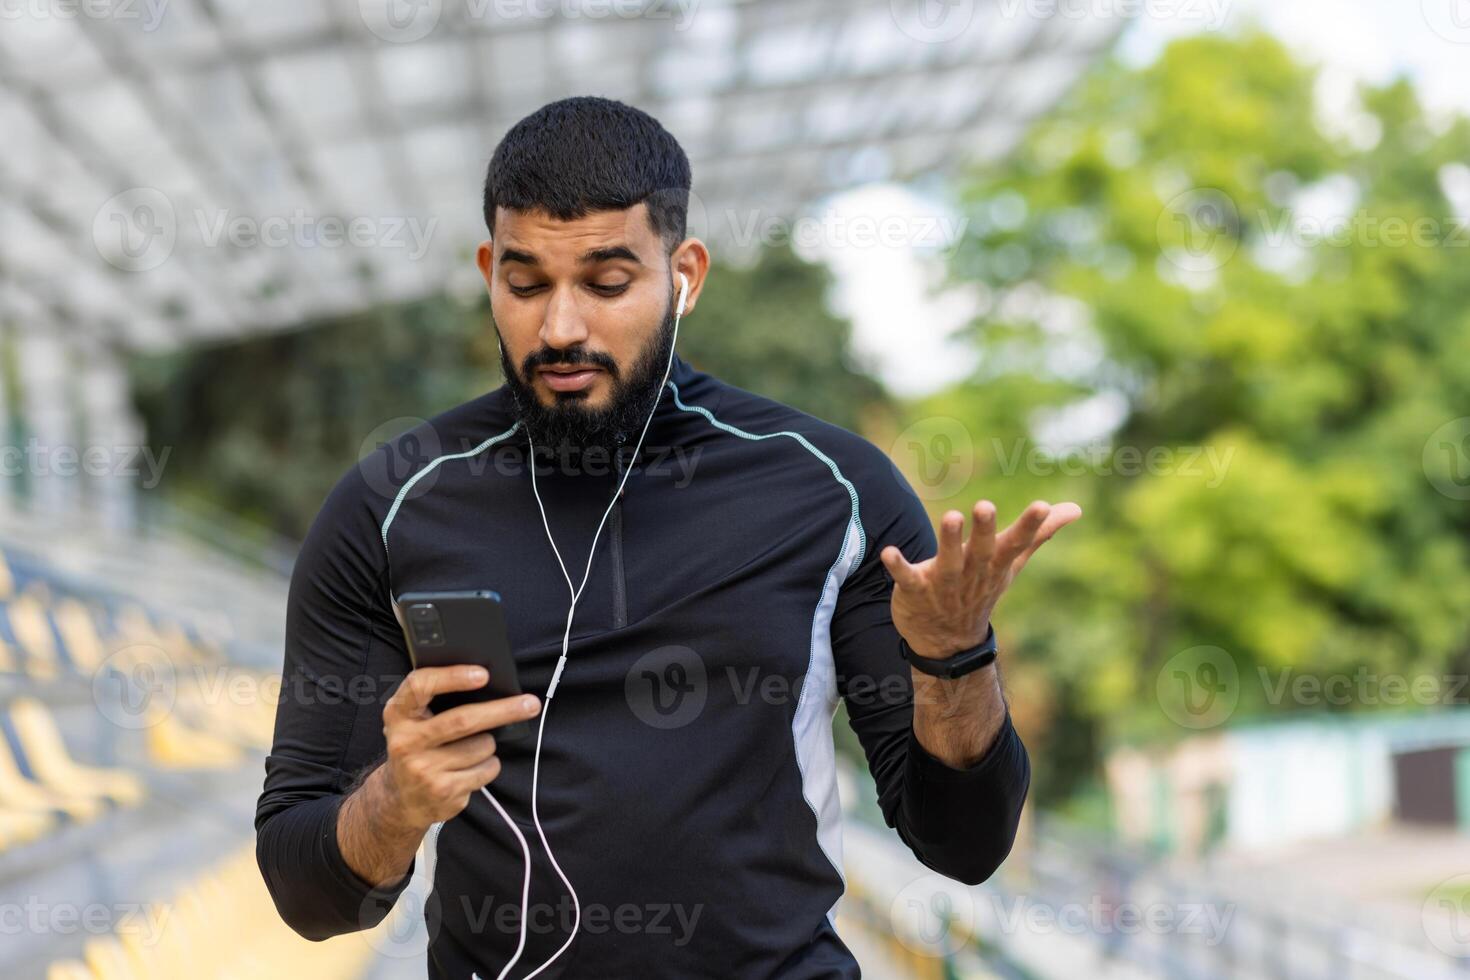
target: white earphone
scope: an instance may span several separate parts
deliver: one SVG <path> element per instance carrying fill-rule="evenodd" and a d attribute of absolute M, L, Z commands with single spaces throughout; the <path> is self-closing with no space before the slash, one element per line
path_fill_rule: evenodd
<path fill-rule="evenodd" d="M 533 781 L 531 799 L 533 821 L 542 844 L 553 867 L 574 900 L 574 924 L 570 935 L 553 956 L 523 979 L 530 980 L 551 965 L 573 943 L 580 925 L 580 903 L 574 888 L 556 860 L 540 823 L 537 805 L 539 778 L 539 759 L 547 714 L 567 661 L 570 634 L 577 603 L 587 582 L 601 532 L 628 479 L 668 382 L 677 341 L 679 322 L 686 307 L 689 284 L 686 274 L 678 274 L 681 283 L 669 356 L 662 382 L 633 453 L 632 460 L 599 523 L 589 553 L 581 585 L 574 587 L 555 542 L 536 484 L 533 440 L 530 445 L 532 486 L 547 536 L 571 591 L 572 599 L 562 643 L 562 650 L 547 691 L 540 715 L 533 761 Z M 527 918 L 531 869 L 529 847 L 519 828 L 485 786 L 479 790 L 492 804 L 512 831 L 522 850 L 524 866 L 519 942 L 515 953 L 496 979 L 503 980 L 522 955 L 527 937 Z M 472 974 L 472 980 L 480 980 L 477 974 Z"/>

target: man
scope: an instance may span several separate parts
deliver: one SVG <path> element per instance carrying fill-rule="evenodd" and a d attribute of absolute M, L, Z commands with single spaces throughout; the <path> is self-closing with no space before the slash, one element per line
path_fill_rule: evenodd
<path fill-rule="evenodd" d="M 305 543 L 291 583 L 282 700 L 256 819 L 259 864 L 281 915 L 298 932 L 316 940 L 378 923 L 413 872 L 420 844 L 432 889 L 426 908 L 431 977 L 524 976 L 598 977 L 857 978 L 859 968 L 832 925 L 844 884 L 831 719 L 840 696 L 876 780 L 882 814 L 924 865 L 970 884 L 987 879 L 1009 852 L 1029 782 L 1029 765 L 986 651 L 991 610 L 1027 557 L 1080 510 L 1037 502 L 1000 535 L 990 503 L 978 502 L 967 541 L 961 512 L 946 513 L 937 539 L 919 500 L 886 455 L 852 433 L 710 377 L 673 354 L 680 275 L 688 286 L 682 313 L 693 311 L 710 264 L 706 246 L 684 234 L 691 169 L 679 144 L 650 116 L 613 100 L 577 97 L 548 105 L 513 127 L 490 160 L 483 207 L 491 238 L 477 250 L 501 344 L 505 385 L 414 430 L 346 474 L 327 500 Z M 405 592 L 476 589 L 499 592 L 523 689 L 535 693 L 428 713 L 431 696 L 484 685 L 485 673 L 466 667 L 412 669 L 391 600 Z M 542 728 L 538 771 L 535 738 L 497 742 L 489 729 L 531 718 Z M 552 699 L 543 701 L 562 652 L 573 589 L 588 574 L 570 622 L 565 666 Z M 523 909 L 521 836 L 530 842 L 530 899 Z"/>

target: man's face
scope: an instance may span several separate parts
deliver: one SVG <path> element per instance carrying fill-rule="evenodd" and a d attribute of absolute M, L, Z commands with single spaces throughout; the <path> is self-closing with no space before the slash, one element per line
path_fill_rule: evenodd
<path fill-rule="evenodd" d="M 604 443 L 645 414 L 667 361 L 673 313 L 672 273 L 662 242 L 650 226 L 645 204 L 627 210 L 599 212 L 571 221 L 559 221 L 540 212 L 497 211 L 494 241 L 481 246 L 479 261 L 489 287 L 493 317 L 499 334 L 507 383 L 534 437 L 585 444 Z"/>

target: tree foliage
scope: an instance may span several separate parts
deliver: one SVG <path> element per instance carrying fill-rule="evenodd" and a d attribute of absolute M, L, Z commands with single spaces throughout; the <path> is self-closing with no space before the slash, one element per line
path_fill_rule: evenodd
<path fill-rule="evenodd" d="M 1086 515 L 1032 562 L 996 615 L 1012 646 L 1010 674 L 1048 735 L 1037 755 L 1096 756 L 1095 736 L 1157 736 L 1188 731 L 1159 699 L 1159 676 L 1171 659 L 1202 644 L 1221 648 L 1238 671 L 1234 720 L 1311 707 L 1363 710 L 1395 700 L 1356 681 L 1344 703 L 1303 704 L 1275 687 L 1283 673 L 1443 676 L 1470 668 L 1470 365 L 1470 237 L 1445 189 L 1455 178 L 1470 184 L 1470 123 L 1431 126 L 1408 81 L 1364 89 L 1351 135 L 1325 128 L 1313 100 L 1315 74 L 1266 35 L 1184 38 L 1143 69 L 1108 63 L 1033 132 L 1005 166 L 976 176 L 963 193 L 969 230 L 951 258 L 954 282 L 985 284 L 988 305 L 969 332 L 982 357 L 976 376 L 914 407 L 913 417 L 962 419 L 973 443 L 975 478 L 939 506 L 962 506 L 987 495 L 1012 516 L 1030 499 L 1078 499 Z M 1319 241 L 1309 218 L 1325 195 L 1345 218 Z M 1054 797 L 1073 786 L 1069 775 L 1051 772 L 1043 786 Z"/>

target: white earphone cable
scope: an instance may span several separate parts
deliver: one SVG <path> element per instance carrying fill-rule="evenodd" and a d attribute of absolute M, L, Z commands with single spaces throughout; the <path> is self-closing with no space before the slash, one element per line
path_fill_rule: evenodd
<path fill-rule="evenodd" d="M 528 430 L 532 487 L 548 540 L 570 590 L 571 600 L 559 658 L 553 673 L 541 711 L 533 760 L 533 781 L 531 799 L 532 817 L 540 840 L 555 871 L 571 895 L 574 905 L 574 920 L 571 932 L 559 949 L 544 963 L 523 979 L 530 980 L 548 968 L 573 942 L 580 926 L 581 912 L 579 899 L 573 886 L 555 858 L 539 818 L 538 801 L 540 753 L 547 714 L 567 661 L 571 631 L 577 604 L 588 580 L 602 530 L 630 475 L 670 377 L 680 321 L 687 298 L 688 278 L 679 272 L 681 282 L 669 355 L 664 375 L 628 466 L 596 529 L 580 586 L 573 587 L 571 577 L 556 545 L 537 485 L 534 443 Z M 479 790 L 492 804 L 512 830 L 521 845 L 525 862 L 518 946 L 513 956 L 496 979 L 503 980 L 522 955 L 526 943 L 531 870 L 529 848 L 519 828 L 484 786 Z M 479 980 L 477 973 L 472 975 L 473 980 Z"/>

